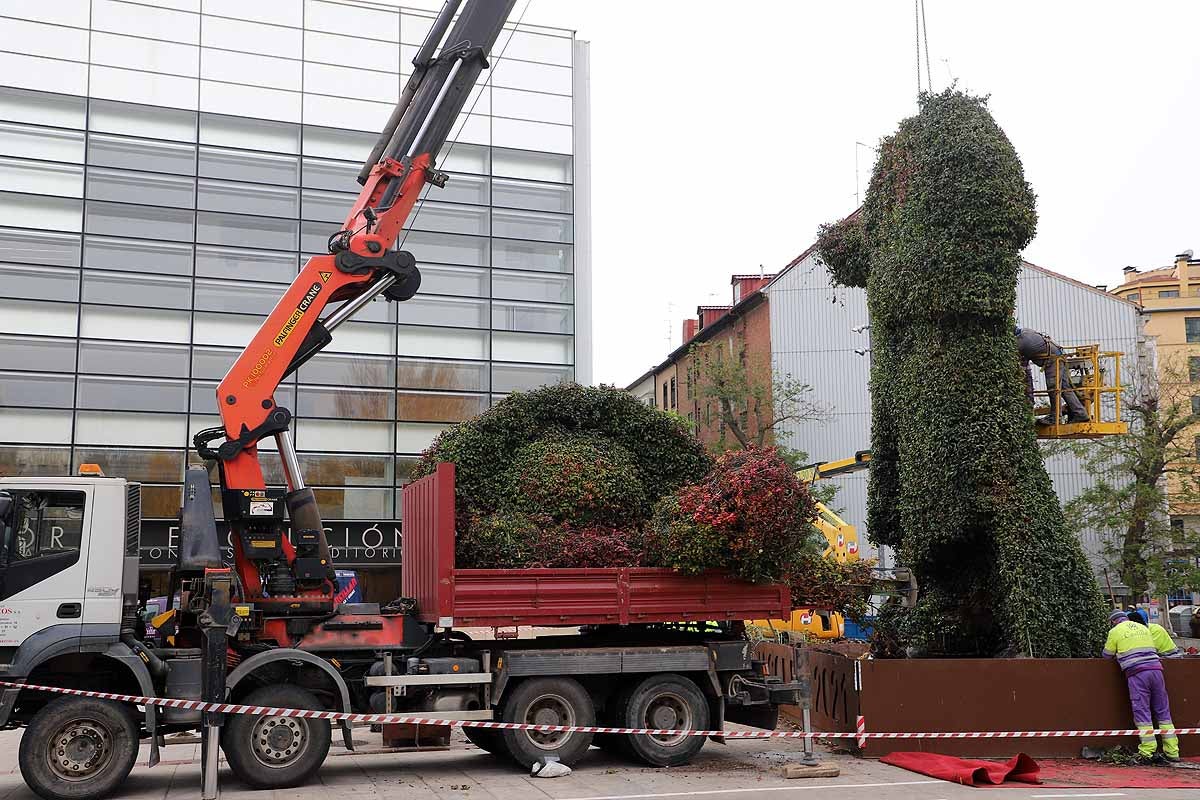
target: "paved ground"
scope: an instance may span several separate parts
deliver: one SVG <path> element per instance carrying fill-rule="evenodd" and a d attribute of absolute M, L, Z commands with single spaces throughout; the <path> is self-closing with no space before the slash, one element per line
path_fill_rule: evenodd
<path fill-rule="evenodd" d="M 467 744 L 458 733 L 449 750 L 395 753 L 369 752 L 379 747 L 379 736 L 361 729 L 355 731 L 361 753 L 347 753 L 336 745 L 313 786 L 277 792 L 255 792 L 238 783 L 222 765 L 222 800 L 354 800 L 427 798 L 435 800 L 661 800 L 701 797 L 719 800 L 807 800 L 814 797 L 841 800 L 951 800 L 997 791 L 1009 799 L 1091 797 L 1168 800 L 1196 797 L 1195 790 L 1077 790 L 1028 787 L 997 789 L 972 789 L 929 779 L 878 763 L 819 751 L 823 762 L 838 765 L 843 772 L 839 778 L 786 780 L 779 776 L 779 765 L 799 762 L 802 744 L 794 741 L 763 742 L 741 741 L 724 746 L 709 743 L 693 766 L 667 770 L 644 769 L 612 758 L 595 749 L 567 778 L 535 779 Z M 199 797 L 198 745 L 187 744 L 163 749 L 163 762 L 153 769 L 145 767 L 145 751 L 119 796 L 139 800 L 189 800 Z M 22 781 L 15 759 L 20 732 L 0 732 L 0 800 L 37 800 Z"/>

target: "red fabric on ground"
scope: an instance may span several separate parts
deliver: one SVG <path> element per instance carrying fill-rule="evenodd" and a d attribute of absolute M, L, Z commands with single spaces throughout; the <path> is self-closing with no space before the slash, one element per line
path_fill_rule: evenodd
<path fill-rule="evenodd" d="M 926 752 L 895 752 L 880 758 L 881 762 L 939 779 L 970 786 L 998 785 L 1008 781 L 1037 784 L 1041 782 L 1038 763 L 1025 754 L 1019 754 L 1006 762 L 959 758 L 951 756 Z"/>
<path fill-rule="evenodd" d="M 1186 769 L 1163 766 L 1121 766 L 1077 759 L 1055 759 L 1040 761 L 1042 785 L 1055 788 L 1126 788 L 1165 789 L 1200 788 L 1200 769 Z M 1186 759 L 1195 764 L 1197 759 Z"/>

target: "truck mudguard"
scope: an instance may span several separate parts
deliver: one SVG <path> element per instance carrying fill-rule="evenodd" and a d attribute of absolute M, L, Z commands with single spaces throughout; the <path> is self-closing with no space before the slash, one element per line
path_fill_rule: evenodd
<path fill-rule="evenodd" d="M 239 664 L 227 678 L 227 692 L 232 692 L 238 683 L 266 665 L 281 661 L 297 661 L 318 667 L 332 679 L 340 694 L 342 712 L 353 712 L 348 688 L 340 673 L 330 664 L 318 656 L 308 652 L 290 648 L 280 648 L 258 653 Z M 352 730 L 349 721 L 342 721 L 343 738 L 348 752 L 353 750 Z"/>

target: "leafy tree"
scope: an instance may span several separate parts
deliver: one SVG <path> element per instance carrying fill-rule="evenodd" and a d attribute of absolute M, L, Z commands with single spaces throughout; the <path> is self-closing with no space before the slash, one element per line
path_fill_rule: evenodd
<path fill-rule="evenodd" d="M 1200 535 L 1171 526 L 1170 512 L 1195 513 L 1200 506 L 1200 473 L 1194 436 L 1200 416 L 1192 404 L 1192 395 L 1197 391 L 1180 359 L 1166 359 L 1155 376 L 1153 364 L 1135 373 L 1122 402 L 1130 433 L 1072 444 L 1094 481 L 1091 486 L 1067 505 L 1067 512 L 1075 525 L 1097 529 L 1107 534 L 1102 551 L 1107 567 L 1113 571 L 1136 599 L 1153 590 L 1165 591 L 1180 587 L 1200 585 L 1196 556 L 1200 551 Z"/>

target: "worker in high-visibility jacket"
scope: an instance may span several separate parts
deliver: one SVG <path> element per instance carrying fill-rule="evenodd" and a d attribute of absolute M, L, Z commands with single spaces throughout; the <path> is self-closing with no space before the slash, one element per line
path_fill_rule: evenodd
<path fill-rule="evenodd" d="M 1153 758 L 1157 750 L 1157 742 L 1154 725 L 1156 721 L 1160 730 L 1173 730 L 1173 726 L 1160 658 L 1148 628 L 1129 619 L 1125 611 L 1115 609 L 1109 616 L 1110 628 L 1103 652 L 1104 657 L 1115 658 L 1126 676 L 1135 726 L 1139 731 L 1138 758 L 1148 761 Z M 1168 761 L 1179 761 L 1179 743 L 1176 734 L 1163 733 L 1163 754 Z"/>
<path fill-rule="evenodd" d="M 1184 654 L 1178 647 L 1171 636 L 1163 626 L 1148 621 L 1148 617 L 1145 611 L 1140 609 L 1134 609 L 1129 611 L 1127 615 L 1130 620 L 1145 625 L 1150 633 L 1158 654 L 1162 658 L 1182 658 Z"/>

